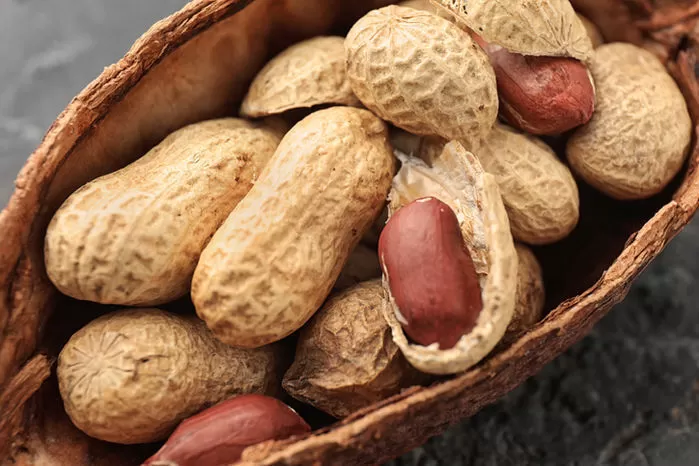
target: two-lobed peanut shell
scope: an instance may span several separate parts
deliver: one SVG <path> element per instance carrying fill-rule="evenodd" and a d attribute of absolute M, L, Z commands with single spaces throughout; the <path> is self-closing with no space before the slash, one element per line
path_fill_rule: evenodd
<path fill-rule="evenodd" d="M 109 304 L 144 306 L 160 304 L 174 300 L 188 293 L 193 272 L 201 252 L 212 235 L 250 188 L 280 142 L 276 132 L 239 119 L 233 118 L 196 123 L 176 131 L 138 160 L 122 169 L 94 180 L 73 193 L 55 214 L 48 228 L 45 245 L 45 262 L 48 277 L 62 293 L 77 299 Z"/>
<path fill-rule="evenodd" d="M 179 422 L 210 405 L 237 394 L 250 393 L 276 394 L 279 390 L 280 348 L 273 346 L 256 349 L 239 349 L 228 346 L 215 339 L 204 323 L 194 317 L 181 317 L 157 309 L 120 310 L 96 319 L 73 335 L 60 353 L 57 371 L 60 391 L 66 411 L 75 425 L 90 436 L 111 442 L 126 444 L 154 442 L 166 438 Z"/>
<path fill-rule="evenodd" d="M 390 147 L 386 124 L 366 110 L 344 107 L 335 107 L 313 113 L 293 127 L 285 137 L 255 185 L 222 225 L 202 254 L 193 278 L 192 297 L 198 314 L 221 341 L 238 347 L 257 347 L 284 338 L 302 326 L 323 303 L 340 273 L 349 255 L 384 206 L 396 163 Z"/>

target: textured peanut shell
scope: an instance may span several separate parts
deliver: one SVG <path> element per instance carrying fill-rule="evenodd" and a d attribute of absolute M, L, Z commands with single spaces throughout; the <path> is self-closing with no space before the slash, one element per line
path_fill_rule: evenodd
<path fill-rule="evenodd" d="M 364 242 L 360 242 L 355 248 L 349 257 L 332 289 L 339 290 L 343 290 L 359 283 L 374 279 L 381 277 L 381 269 L 376 248 L 367 246 Z"/>
<path fill-rule="evenodd" d="M 460 222 L 465 244 L 468 248 L 479 276 L 483 300 L 483 308 L 473 329 L 461 338 L 452 349 L 442 350 L 435 344 L 425 346 L 409 343 L 396 315 L 401 312 L 396 306 L 387 283 L 391 282 L 384 269 L 384 287 L 390 299 L 383 306 L 384 315 L 392 330 L 393 339 L 411 364 L 423 372 L 435 374 L 449 374 L 462 372 L 480 361 L 494 348 L 503 336 L 514 312 L 517 268 L 517 258 L 506 212 L 495 179 L 484 171 L 475 156 L 465 150 L 458 142 L 452 141 L 446 145 L 440 156 L 431 160 L 429 165 L 421 159 L 403 155 L 397 152 L 403 165 L 394 180 L 390 196 L 390 214 L 396 211 L 402 206 L 421 197 L 433 196 L 448 204 L 455 212 Z"/>
<path fill-rule="evenodd" d="M 128 444 L 152 442 L 166 438 L 179 422 L 206 407 L 236 394 L 249 393 L 277 394 L 281 374 L 277 374 L 277 356 L 272 346 L 256 349 L 237 349 L 218 342 L 202 322 L 194 317 L 180 317 L 157 309 L 120 310 L 97 319 L 75 333 L 61 351 L 57 367 L 59 385 L 66 411 L 75 425 L 89 435 L 106 441 Z"/>
<path fill-rule="evenodd" d="M 385 300 L 381 279 L 358 284 L 332 297 L 301 331 L 294 362 L 283 378 L 282 387 L 295 398 L 316 407 L 337 418 L 342 418 L 364 407 L 398 393 L 401 389 L 426 379 L 409 365 L 391 338 L 391 331 L 382 314 L 382 307 Z"/>
<path fill-rule="evenodd" d="M 577 16 L 568 0 L 432 0 L 435 4 L 440 5 L 453 13 L 457 18 L 488 42 L 502 46 L 513 52 L 535 56 L 568 56 L 584 61 L 588 60 L 592 52 L 592 45 L 584 26 Z"/>
<path fill-rule="evenodd" d="M 166 303 L 187 294 L 199 254 L 218 227 L 248 191 L 280 141 L 274 130 L 264 129 L 240 119 L 222 119 L 193 124 L 175 132 L 141 158 L 122 169 L 92 181 L 79 189 L 68 198 L 54 216 L 48 228 L 45 244 L 45 263 L 49 278 L 61 292 L 74 298 L 108 304 L 145 306 Z"/>
<path fill-rule="evenodd" d="M 520 243 L 515 243 L 515 247 L 518 263 L 515 306 L 514 313 L 503 340 L 510 341 L 515 339 L 531 328 L 541 320 L 544 311 L 545 297 L 545 290 L 541 266 L 531 249 Z"/>
<path fill-rule="evenodd" d="M 684 98 L 677 85 L 657 58 L 647 51 L 631 44 L 615 43 L 604 45 L 597 49 L 590 66 L 597 88 L 597 107 L 591 121 L 574 133 L 567 145 L 567 157 L 572 170 L 592 186 L 613 198 L 624 200 L 648 198 L 660 192 L 679 171 L 689 151 L 692 131 L 692 124 Z"/>
<path fill-rule="evenodd" d="M 548 244 L 564 239 L 576 226 L 579 218 L 579 195 L 576 183 L 570 171 L 558 158 L 552 149 L 539 139 L 517 131 L 498 123 L 487 140 L 478 151 L 477 155 L 485 171 L 495 177 L 507 211 L 513 236 L 516 240 L 535 245 Z"/>
<path fill-rule="evenodd" d="M 197 312 L 217 337 L 228 344 L 241 347 L 256 347 L 282 339 L 301 327 L 324 302 L 349 255 L 384 205 L 395 169 L 395 160 L 389 144 L 386 125 L 368 111 L 347 107 L 334 107 L 313 113 L 289 131 L 254 186 L 216 233 L 202 255 L 193 277 L 192 296 Z"/>
<path fill-rule="evenodd" d="M 599 47 L 605 43 L 604 39 L 599 29 L 595 24 L 586 17 L 578 13 L 577 15 L 580 20 L 584 26 L 590 40 L 593 48 L 595 49 Z"/>
<path fill-rule="evenodd" d="M 281 113 L 290 109 L 305 108 L 323 104 L 339 104 L 359 106 L 360 102 L 354 95 L 347 79 L 344 46 L 344 38 L 335 36 L 321 36 L 297 43 L 270 60 L 254 79 L 242 103 L 240 112 L 242 116 L 255 117 Z"/>
<path fill-rule="evenodd" d="M 427 12 L 396 6 L 389 6 L 369 13 L 356 23 L 347 35 L 346 46 L 349 80 L 355 93 L 365 106 L 382 118 L 405 130 L 422 135 L 438 135 L 446 139 L 460 140 L 466 147 L 475 147 L 489 132 L 497 118 L 498 102 L 495 75 L 485 53 L 468 34 L 449 21 Z"/>

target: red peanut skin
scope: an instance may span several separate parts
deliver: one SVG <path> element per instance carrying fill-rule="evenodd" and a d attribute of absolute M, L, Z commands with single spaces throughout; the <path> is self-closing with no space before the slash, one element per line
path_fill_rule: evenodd
<path fill-rule="evenodd" d="M 540 57 L 520 55 L 487 43 L 474 33 L 474 38 L 488 54 L 496 75 L 501 105 L 500 114 L 510 125 L 534 135 L 554 135 L 563 133 L 588 122 L 594 113 L 595 103 L 595 92 L 586 67 L 583 63 L 573 58 L 559 57 Z"/>
<path fill-rule="evenodd" d="M 472 330 L 483 307 L 480 286 L 471 256 L 464 244 L 458 221 L 452 209 L 440 200 L 431 197 L 416 200 L 398 210 L 386 224 L 379 241 L 379 257 L 396 305 L 408 324 L 402 328 L 413 341 L 425 346 L 437 342 L 441 350 L 452 348 L 462 336 Z"/>
<path fill-rule="evenodd" d="M 214 466 L 230 464 L 240 459 L 243 451 L 246 447 L 268 440 L 278 440 L 309 432 L 310 426 L 294 411 L 283 403 L 273 398 L 255 394 L 233 397 L 182 422 L 159 451 L 145 462 L 142 466 Z"/>

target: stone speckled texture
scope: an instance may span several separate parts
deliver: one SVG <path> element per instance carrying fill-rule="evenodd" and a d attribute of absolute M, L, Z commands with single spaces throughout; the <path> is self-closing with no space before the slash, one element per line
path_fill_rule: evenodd
<path fill-rule="evenodd" d="M 589 336 L 509 396 L 390 465 L 399 466 L 472 465 L 573 466 L 618 465 L 687 466 L 699 463 L 699 290 L 697 286 L 699 242 L 699 223 L 694 221 L 634 285 L 627 300 L 602 321 Z M 183 5 L 183 0 L 162 0 L 109 2 L 105 0 L 0 0 L 0 130 L 0 204 L 4 204 L 12 191 L 12 180 L 47 128 L 72 97 L 107 65 L 115 62 L 150 24 Z"/>

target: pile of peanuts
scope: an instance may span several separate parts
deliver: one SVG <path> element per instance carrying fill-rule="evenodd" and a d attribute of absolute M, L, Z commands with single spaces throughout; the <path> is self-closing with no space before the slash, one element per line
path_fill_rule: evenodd
<path fill-rule="evenodd" d="M 73 335 L 60 353 L 57 376 L 66 411 L 77 428 L 98 439 L 125 444 L 169 441 L 145 464 L 212 465 L 237 461 L 246 445 L 308 433 L 310 426 L 281 400 L 293 398 L 340 418 L 410 387 L 464 371 L 483 360 L 494 348 L 506 346 L 540 322 L 544 308 L 542 269 L 529 246 L 550 244 L 568 237 L 579 221 L 578 181 L 618 200 L 644 199 L 662 191 L 680 170 L 689 151 L 692 123 L 678 87 L 652 53 L 626 43 L 604 44 L 593 24 L 576 14 L 567 0 L 500 2 L 485 0 L 412 0 L 369 12 L 343 37 L 317 37 L 295 44 L 270 60 L 253 81 L 236 117 L 205 121 L 178 130 L 132 164 L 86 184 L 70 196 L 55 214 L 46 233 L 45 262 L 49 278 L 62 293 L 75 299 L 126 307 L 96 319 Z M 189 294 L 197 315 L 162 310 Z M 539 136 L 567 141 L 563 160 Z"/>

